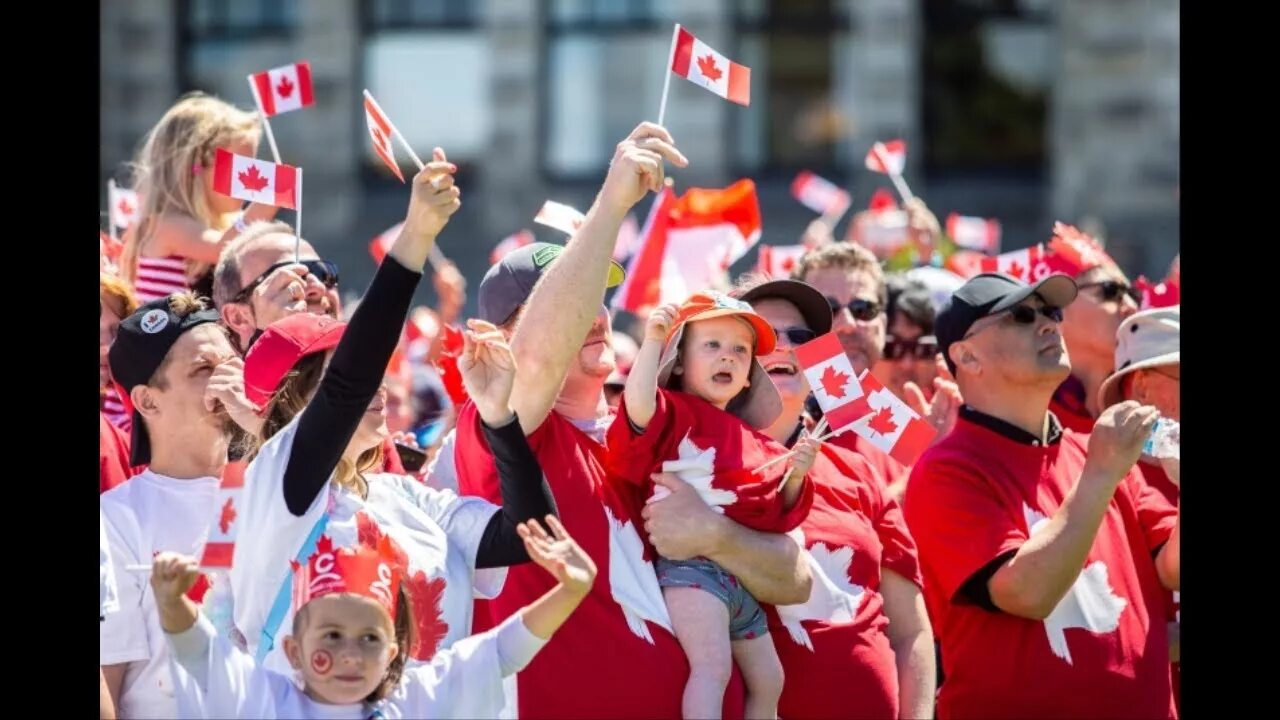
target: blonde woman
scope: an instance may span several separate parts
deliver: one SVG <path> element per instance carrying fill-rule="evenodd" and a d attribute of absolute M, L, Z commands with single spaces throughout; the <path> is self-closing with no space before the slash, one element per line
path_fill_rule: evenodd
<path fill-rule="evenodd" d="M 124 235 L 125 244 L 120 263 L 121 276 L 134 285 L 137 298 L 141 303 L 190 289 L 203 296 L 212 293 L 209 277 L 221 251 L 247 222 L 272 219 L 278 208 L 252 203 L 237 220 L 242 202 L 213 190 L 214 157 L 218 147 L 240 155 L 255 156 L 262 131 L 258 116 L 199 92 L 184 96 L 169 110 L 149 133 L 135 163 L 135 184 L 141 204 L 138 220 Z"/>

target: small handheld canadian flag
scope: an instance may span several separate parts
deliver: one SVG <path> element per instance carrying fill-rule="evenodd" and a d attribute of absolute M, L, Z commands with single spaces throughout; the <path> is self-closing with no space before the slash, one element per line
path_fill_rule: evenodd
<path fill-rule="evenodd" d="M 800 202 L 812 210 L 826 216 L 841 216 L 851 204 L 851 195 L 829 181 L 807 170 L 798 173 L 791 186 L 792 195 Z"/>
<path fill-rule="evenodd" d="M 372 240 L 369 247 L 370 253 L 377 264 L 381 264 L 383 260 L 402 230 L 404 223 L 401 222 L 387 229 Z"/>
<path fill-rule="evenodd" d="M 571 206 L 553 201 L 547 200 L 535 216 L 534 221 L 540 224 L 560 230 L 571 236 L 575 234 L 585 220 L 585 215 Z"/>
<path fill-rule="evenodd" d="M 117 186 L 112 179 L 108 184 L 108 197 L 110 222 L 113 228 L 126 228 L 132 225 L 136 219 L 139 209 L 139 197 L 134 190 Z"/>
<path fill-rule="evenodd" d="M 994 257 L 982 257 L 979 268 L 983 272 L 997 272 L 1007 274 L 1026 283 L 1037 282 L 1052 274 L 1052 269 L 1046 261 L 1046 255 L 1042 243 L 1031 247 L 998 255 Z"/>
<path fill-rule="evenodd" d="M 996 220 L 978 217 L 962 216 L 952 212 L 948 217 L 946 223 L 946 233 L 958 247 L 994 254 L 999 252 L 1001 229 L 1000 223 Z"/>
<path fill-rule="evenodd" d="M 904 140 L 896 139 L 886 142 L 875 142 L 865 158 L 865 166 L 872 171 L 888 174 L 895 187 L 904 201 L 915 198 L 902 176 L 905 169 L 906 144 Z"/>
<path fill-rule="evenodd" d="M 256 93 L 263 115 L 269 117 L 315 105 L 309 62 L 303 61 L 250 75 L 249 79 L 256 89 Z"/>
<path fill-rule="evenodd" d="M 215 514 L 201 557 L 200 566 L 205 569 L 226 569 L 231 567 L 237 533 L 241 499 L 244 483 L 244 463 L 227 463 L 216 497 Z"/>
<path fill-rule="evenodd" d="M 834 431 L 852 424 L 867 412 L 864 389 L 858 379 L 851 364 L 834 332 L 829 332 L 795 348 L 796 357 L 830 428 Z"/>
<path fill-rule="evenodd" d="M 366 89 L 365 93 L 364 106 L 367 124 L 375 152 L 378 156 L 392 171 L 401 182 L 405 182 L 404 177 L 396 161 L 393 146 L 391 141 L 393 130 L 389 119 Z"/>
<path fill-rule="evenodd" d="M 759 248 L 759 253 L 757 271 L 771 278 L 789 278 L 799 259 L 809 249 L 803 245 L 771 246 L 761 244 Z"/>
<path fill-rule="evenodd" d="M 490 260 L 491 265 L 497 263 L 504 257 L 512 251 L 533 243 L 535 238 L 532 232 L 527 229 L 521 229 L 500 241 L 491 251 Z"/>
<path fill-rule="evenodd" d="M 674 28 L 669 66 L 671 72 L 666 75 L 658 120 L 659 126 L 663 123 L 670 82 L 670 74 L 675 74 L 705 88 L 723 98 L 747 107 L 750 100 L 750 67 L 733 62 L 698 39 L 678 24 Z"/>
<path fill-rule="evenodd" d="M 922 418 L 903 401 L 886 388 L 870 372 L 864 371 L 859 380 L 866 396 L 863 404 L 868 408 L 867 412 L 851 425 L 853 431 L 902 464 L 911 466 L 929 446 L 937 433 L 936 429 Z"/>
<path fill-rule="evenodd" d="M 218 147 L 216 154 L 214 177 L 214 189 L 221 194 L 244 200 L 296 210 L 299 202 L 297 188 L 298 169 L 292 166 L 235 154 Z"/>

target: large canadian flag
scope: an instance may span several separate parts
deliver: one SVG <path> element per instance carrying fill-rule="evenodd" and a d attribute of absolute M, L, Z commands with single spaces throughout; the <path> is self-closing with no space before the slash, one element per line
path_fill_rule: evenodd
<path fill-rule="evenodd" d="M 868 411 L 864 389 L 834 332 L 829 332 L 795 348 L 795 354 L 817 402 L 821 407 L 830 429 L 838 430 L 852 424 Z"/>
<path fill-rule="evenodd" d="M 612 307 L 641 315 L 660 304 L 682 301 L 694 292 L 728 286 L 728 267 L 744 255 L 759 240 L 762 228 L 760 211 L 754 181 L 743 179 L 724 189 L 692 188 L 677 200 L 670 188 L 666 188 L 656 197 L 641 233 L 639 250 L 632 256 L 627 268 L 627 277 L 612 298 Z"/>
<path fill-rule="evenodd" d="M 911 466 L 929 446 L 937 433 L 936 429 L 922 418 L 903 401 L 886 388 L 869 372 L 864 371 L 860 378 L 861 388 L 866 394 L 865 405 L 868 412 L 851 425 L 853 431 L 902 464 Z M 835 420 L 830 420 L 831 427 L 835 427 Z"/>
<path fill-rule="evenodd" d="M 309 62 L 304 61 L 276 68 L 248 76 L 256 90 L 262 112 L 267 118 L 283 113 L 308 107 L 314 105 L 314 97 Z"/>
<path fill-rule="evenodd" d="M 671 72 L 707 89 L 723 98 L 744 106 L 750 105 L 750 68 L 733 62 L 698 39 L 682 27 L 677 24 L 675 45 L 671 63 Z"/>
<path fill-rule="evenodd" d="M 287 165 L 235 154 L 219 147 L 216 152 L 214 179 L 214 189 L 219 193 L 244 200 L 291 209 L 297 208 L 297 168 Z"/>

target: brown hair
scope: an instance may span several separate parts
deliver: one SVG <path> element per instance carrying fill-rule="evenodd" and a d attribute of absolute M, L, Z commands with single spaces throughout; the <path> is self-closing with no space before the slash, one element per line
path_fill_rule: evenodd
<path fill-rule="evenodd" d="M 879 261 L 871 251 L 856 243 L 836 242 L 806 252 L 797 263 L 792 273 L 792 278 L 806 282 L 806 276 L 810 271 L 825 268 L 834 268 L 846 271 L 859 271 L 868 273 L 874 280 L 878 288 L 876 294 L 881 307 L 887 306 L 887 292 L 884 273 Z"/>
<path fill-rule="evenodd" d="M 213 274 L 213 301 L 215 306 L 220 309 L 227 304 L 243 289 L 240 275 L 242 256 L 252 248 L 248 246 L 255 244 L 264 237 L 275 234 L 294 235 L 294 229 L 288 224 L 282 221 L 255 221 L 247 226 L 244 230 L 222 250 Z"/>
<path fill-rule="evenodd" d="M 381 682 L 365 699 L 365 703 L 376 703 L 386 698 L 400 683 L 413 644 L 416 639 L 416 626 L 413 621 L 412 606 L 407 586 L 402 581 L 397 592 L 397 605 L 393 630 L 398 650 L 397 655 L 393 657 Z M 293 618 L 292 631 L 295 639 L 300 637 L 307 621 L 307 605 L 297 610 Z"/>

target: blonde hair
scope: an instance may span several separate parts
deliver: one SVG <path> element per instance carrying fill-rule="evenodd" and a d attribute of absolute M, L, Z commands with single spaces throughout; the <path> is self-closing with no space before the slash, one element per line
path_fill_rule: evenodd
<path fill-rule="evenodd" d="M 806 281 L 806 276 L 810 271 L 827 268 L 834 268 L 847 272 L 864 272 L 870 275 L 877 287 L 877 296 L 881 307 L 887 305 L 887 290 L 884 272 L 879 261 L 871 251 L 860 245 L 853 243 L 832 243 L 804 253 L 792 271 L 792 279 Z"/>
<path fill-rule="evenodd" d="M 192 218 L 210 228 L 222 230 L 230 226 L 231 218 L 217 214 L 208 204 L 200 170 L 214 163 L 216 149 L 243 142 L 256 143 L 262 133 L 258 115 L 237 108 L 219 99 L 200 92 L 194 92 L 184 96 L 170 108 L 149 133 L 133 165 L 135 187 L 139 196 L 140 208 L 137 222 L 126 231 L 120 263 L 120 275 L 129 282 L 135 281 L 137 261 L 142 249 L 153 236 L 160 220 L 168 214 Z M 197 277 L 209 269 L 209 264 L 189 260 L 187 264 L 188 279 Z"/>

